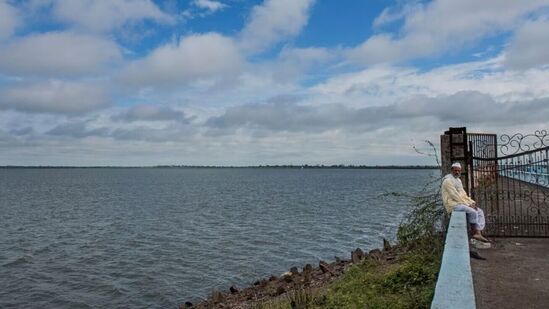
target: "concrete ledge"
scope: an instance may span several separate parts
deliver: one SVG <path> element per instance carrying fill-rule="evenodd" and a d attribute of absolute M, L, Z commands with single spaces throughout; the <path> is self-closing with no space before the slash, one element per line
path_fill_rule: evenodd
<path fill-rule="evenodd" d="M 470 261 L 466 216 L 465 212 L 453 212 L 449 223 L 441 266 L 431 307 L 433 309 L 455 309 L 462 308 L 471 309 L 476 308 L 474 291 Z"/>

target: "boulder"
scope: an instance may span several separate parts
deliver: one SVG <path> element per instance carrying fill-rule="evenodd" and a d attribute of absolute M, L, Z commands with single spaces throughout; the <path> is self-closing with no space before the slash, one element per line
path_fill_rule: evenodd
<path fill-rule="evenodd" d="M 330 265 L 323 261 L 320 261 L 319 264 L 319 266 L 323 273 L 329 273 L 331 275 L 335 275 L 335 274 Z"/>
<path fill-rule="evenodd" d="M 356 264 L 360 262 L 364 257 L 365 255 L 363 251 L 359 248 L 355 249 L 357 250 L 352 251 L 351 255 L 351 259 L 354 264 Z"/>
<path fill-rule="evenodd" d="M 290 271 L 292 275 L 298 275 L 299 273 L 299 272 L 297 267 L 292 267 L 290 270 Z"/>
<path fill-rule="evenodd" d="M 374 249 L 370 251 L 369 250 L 368 256 L 370 259 L 377 260 L 381 260 L 383 253 L 378 249 Z"/>
<path fill-rule="evenodd" d="M 306 282 L 306 283 L 311 281 L 313 270 L 313 268 L 311 264 L 306 264 L 303 269 L 303 281 Z"/>
<path fill-rule="evenodd" d="M 293 274 L 289 271 L 285 272 L 280 275 L 280 280 L 282 280 L 289 283 L 293 281 L 292 278 Z"/>
<path fill-rule="evenodd" d="M 193 303 L 188 301 L 183 304 L 179 306 L 179 309 L 190 308 L 193 306 Z"/>

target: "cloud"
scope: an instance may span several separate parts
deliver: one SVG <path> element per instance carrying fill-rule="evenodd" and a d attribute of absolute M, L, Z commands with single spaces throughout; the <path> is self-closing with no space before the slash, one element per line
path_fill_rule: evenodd
<path fill-rule="evenodd" d="M 55 136 L 59 136 L 77 138 L 82 138 L 94 136 L 99 137 L 108 137 L 110 130 L 105 127 L 100 128 L 92 129 L 87 128 L 86 122 L 71 122 L 69 123 L 61 124 L 46 132 L 46 134 Z"/>
<path fill-rule="evenodd" d="M 218 1 L 208 0 L 194 0 L 193 5 L 197 7 L 202 9 L 206 9 L 209 13 L 213 13 L 217 11 L 221 10 L 227 7 L 227 5 L 223 3 Z"/>
<path fill-rule="evenodd" d="M 207 120 L 206 125 L 215 129 L 230 129 L 225 133 L 232 134 L 237 129 L 260 130 L 265 130 L 273 132 L 321 132 L 327 130 L 337 129 L 343 124 L 350 125 L 353 117 L 345 106 L 338 104 L 324 105 L 316 107 L 312 106 L 300 105 L 290 102 L 271 102 L 262 104 L 251 104 L 229 107 L 222 116 L 213 117 Z"/>
<path fill-rule="evenodd" d="M 186 125 L 169 125 L 169 126 L 158 128 L 143 126 L 132 128 L 119 128 L 112 131 L 110 137 L 116 140 L 125 141 L 143 141 L 155 143 L 180 142 L 187 140 L 194 133 L 194 129 L 190 126 Z"/>
<path fill-rule="evenodd" d="M 51 76 L 70 76 L 100 72 L 107 65 L 121 60 L 121 54 L 117 45 L 113 42 L 99 37 L 68 32 L 50 32 L 42 34 L 36 34 L 14 40 L 4 46 L 0 46 L 0 72 L 16 75 Z"/>
<path fill-rule="evenodd" d="M 20 23 L 18 14 L 17 10 L 13 7 L 5 0 L 0 0 L 0 41 L 8 38 L 14 33 L 16 28 Z"/>
<path fill-rule="evenodd" d="M 59 20 L 72 25 L 77 28 L 97 32 L 106 32 L 118 29 L 129 23 L 135 23 L 145 19 L 159 23 L 170 24 L 174 23 L 175 19 L 169 15 L 163 12 L 150 0 L 119 0 L 101 1 L 79 0 L 52 0 L 52 15 Z"/>
<path fill-rule="evenodd" d="M 9 133 L 16 136 L 23 136 L 28 135 L 34 133 L 34 129 L 32 127 L 28 126 L 21 128 L 12 129 Z"/>
<path fill-rule="evenodd" d="M 540 19 L 535 21 L 525 23 L 518 29 L 505 52 L 505 65 L 512 69 L 527 69 L 540 66 L 549 65 L 549 32 L 546 30 L 549 29 L 549 20 Z"/>
<path fill-rule="evenodd" d="M 309 11 L 315 1 L 312 0 L 267 0 L 262 4 L 254 7 L 252 11 L 250 19 L 240 34 L 240 46 L 245 50 L 251 52 L 260 52 L 277 43 L 283 40 L 297 36 L 302 30 L 307 23 L 309 15 Z"/>
<path fill-rule="evenodd" d="M 312 100 L 318 104 L 334 102 L 345 102 L 350 106 L 386 105 L 405 100 L 413 95 L 424 95 L 430 97 L 441 95 L 450 95 L 462 91 L 476 91 L 488 94 L 499 102 L 528 100 L 549 96 L 549 86 L 547 82 L 549 75 L 549 69 L 533 69 L 526 71 L 507 71 L 503 65 L 503 57 L 499 56 L 488 60 L 463 63 L 438 67 L 424 72 L 418 69 L 409 67 L 381 66 L 373 66 L 362 71 L 338 75 L 330 78 L 325 81 L 310 88 L 310 93 L 314 95 Z"/>
<path fill-rule="evenodd" d="M 318 133 L 343 130 L 365 132 L 387 128 L 397 127 L 403 130 L 416 130 L 427 129 L 437 125 L 443 127 L 449 124 L 466 125 L 518 126 L 526 119 L 532 124 L 546 124 L 549 117 L 549 98 L 545 98 L 527 101 L 498 103 L 489 95 L 473 91 L 464 91 L 449 95 L 442 95 L 434 97 L 419 95 L 406 101 L 385 106 L 375 106 L 360 108 L 354 108 L 341 104 L 326 104 L 317 106 L 296 104 L 295 102 L 273 102 L 229 107 L 224 114 L 207 119 L 206 125 L 214 129 L 216 133 L 234 134 L 238 130 L 277 132 L 293 132 Z"/>
<path fill-rule="evenodd" d="M 546 124 L 549 116 L 549 97 L 531 100 L 502 102 L 497 102 L 490 95 L 474 91 L 461 91 L 451 95 L 444 95 L 432 97 L 419 96 L 408 101 L 394 106 L 394 114 L 403 117 L 418 117 L 427 116 L 434 117 L 442 123 L 460 123 L 474 125 L 513 126 L 517 126 L 523 123 L 526 118 L 530 124 Z"/>
<path fill-rule="evenodd" d="M 183 111 L 176 110 L 172 108 L 167 106 L 147 105 L 136 105 L 124 112 L 119 114 L 112 117 L 113 120 L 117 120 L 129 122 L 140 121 L 174 121 L 184 123 L 189 123 L 191 119 L 187 117 Z"/>
<path fill-rule="evenodd" d="M 413 14 L 415 10 L 421 9 L 424 7 L 420 4 L 416 3 L 407 3 L 403 5 L 405 6 L 399 7 L 393 7 L 385 8 L 380 15 L 375 18 L 373 22 L 373 27 L 378 28 L 402 19 L 409 15 Z"/>
<path fill-rule="evenodd" d="M 395 16 L 404 18 L 404 24 L 398 36 L 390 33 L 384 33 L 373 35 L 356 48 L 350 49 L 347 53 L 348 58 L 352 61 L 366 65 L 397 62 L 432 55 L 455 48 L 461 48 L 482 38 L 502 32 L 511 30 L 528 14 L 547 6 L 547 2 L 543 0 L 511 1 L 492 0 L 484 1 L 466 0 L 458 1 L 436 0 L 422 6 L 418 5 L 411 9 L 405 6 L 402 15 L 394 12 L 388 18 L 386 10 L 377 18 L 377 24 L 395 20 Z"/>
<path fill-rule="evenodd" d="M 410 138 L 437 140 L 440 133 L 450 126 L 468 126 L 468 130 L 493 132 L 516 131 L 527 123 L 533 128 L 541 129 L 549 126 L 549 86 L 547 18 L 543 18 L 543 1 L 449 1 L 445 0 L 397 2 L 397 7 L 384 10 L 373 23 L 375 34 L 355 48 L 314 46 L 298 44 L 312 11 L 314 1 L 266 0 L 253 8 L 242 29 L 224 28 L 223 33 L 196 33 L 200 23 L 184 22 L 174 0 L 167 4 L 156 1 L 70 1 L 42 0 L 21 2 L 0 0 L 0 139 L 3 150 L 0 159 L 6 162 L 80 164 L 157 164 L 163 162 L 181 164 L 354 163 L 409 163 L 406 152 L 411 144 Z M 492 41 L 479 41 L 488 37 L 510 39 L 507 46 L 496 46 L 479 61 L 446 65 L 444 61 L 458 61 L 467 55 L 456 52 L 449 58 L 437 58 L 426 66 L 402 66 L 397 62 L 455 51 L 480 42 L 479 49 L 488 50 Z M 221 11 L 230 4 L 233 9 L 222 12 L 232 14 L 242 2 L 192 0 L 187 7 L 190 15 L 198 17 Z M 14 23 L 3 17 L 7 6 Z M 33 11 L 31 3 L 46 3 Z M 188 34 L 180 37 L 170 35 L 181 31 Z M 175 23 L 186 29 L 168 28 Z M 129 102 L 147 102 L 129 107 Z M 53 29 L 68 30 L 41 33 Z"/>
<path fill-rule="evenodd" d="M 273 64 L 272 71 L 275 79 L 281 81 L 287 81 L 296 78 L 303 78 L 305 72 L 312 70 L 326 64 L 328 62 L 336 59 L 336 55 L 331 51 L 325 48 L 310 47 L 306 48 L 298 48 L 284 47 L 279 54 L 279 56 Z"/>
<path fill-rule="evenodd" d="M 436 142 L 439 134 L 449 126 L 466 125 L 471 131 L 508 132 L 530 132 L 519 129 L 527 118 L 531 127 L 544 129 L 549 123 L 549 97 L 532 100 L 507 102 L 497 102 L 489 95 L 481 92 L 464 92 L 430 97 L 419 95 L 402 102 L 388 105 L 357 108 L 340 103 L 315 106 L 300 103 L 300 98 L 289 96 L 278 97 L 261 104 L 247 104 L 228 108 L 224 113 L 212 117 L 205 123 L 194 122 L 189 124 L 175 122 L 145 123 L 109 122 L 110 117 L 87 117 L 88 119 L 72 119 L 47 130 L 41 135 L 23 126 L 18 131 L 0 128 L 0 132 L 5 131 L 4 140 L 12 145 L 11 150 L 19 149 L 18 153 L 25 153 L 23 146 L 30 133 L 36 146 L 63 155 L 92 151 L 98 155 L 92 162 L 107 162 L 118 165 L 130 164 L 129 157 L 135 165 L 158 164 L 162 162 L 173 164 L 252 164 L 322 163 L 399 164 L 432 164 L 426 160 L 416 159 L 410 145 L 419 143 L 409 139 L 422 140 L 429 139 Z M 16 142 L 20 144 L 19 148 L 12 146 Z M 64 153 L 59 153 L 60 147 L 64 149 Z M 50 162 L 37 160 L 31 162 Z"/>
<path fill-rule="evenodd" d="M 75 139 L 90 138 L 95 140 L 102 139 L 106 139 L 118 141 L 139 141 L 155 143 L 176 142 L 182 142 L 194 133 L 194 129 L 190 126 L 181 123 L 158 127 L 142 125 L 118 126 L 111 124 L 99 123 L 96 121 L 88 119 L 81 119 L 60 124 L 45 132 L 45 136 L 51 136 L 63 139 Z"/>
<path fill-rule="evenodd" d="M 0 91 L 0 109 L 10 109 L 33 113 L 47 113 L 78 114 L 96 110 L 108 106 L 110 102 L 107 91 L 101 86 L 88 83 L 67 82 L 55 80 L 44 82 L 39 82 L 26 84 L 18 84 L 14 86 L 1 88 Z"/>
<path fill-rule="evenodd" d="M 233 40 L 216 33 L 208 33 L 197 35 L 191 35 L 184 38 L 177 43 L 171 43 L 157 48 L 144 58 L 131 63 L 121 75 L 119 79 L 128 84 L 137 86 L 166 87 L 181 86 L 202 79 L 215 79 L 226 78 L 239 73 L 243 60 Z"/>

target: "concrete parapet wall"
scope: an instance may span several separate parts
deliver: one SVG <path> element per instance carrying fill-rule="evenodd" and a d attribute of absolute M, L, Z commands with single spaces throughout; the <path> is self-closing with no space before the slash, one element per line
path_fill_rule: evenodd
<path fill-rule="evenodd" d="M 467 225 L 465 212 L 453 212 L 451 216 L 446 239 L 440 271 L 436 286 L 435 293 L 431 307 L 433 309 L 471 309 L 476 308 L 474 289 L 471 270 L 467 229 Z"/>

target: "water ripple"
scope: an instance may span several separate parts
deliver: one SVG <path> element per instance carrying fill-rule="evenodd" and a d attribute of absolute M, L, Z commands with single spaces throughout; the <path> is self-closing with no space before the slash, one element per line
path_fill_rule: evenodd
<path fill-rule="evenodd" d="M 216 289 L 226 289 L 231 285 L 242 286 L 272 274 L 278 275 L 293 266 L 302 267 L 305 263 L 317 264 L 319 259 L 332 260 L 334 256 L 349 257 L 352 249 L 359 247 L 370 249 L 381 246 L 381 236 L 393 235 L 406 210 L 406 201 L 379 199 L 380 192 L 420 187 L 432 171 L 392 170 L 329 170 L 203 169 L 1 169 L 0 174 L 0 279 L 0 307 L 92 308 L 101 307 L 174 308 L 184 301 L 202 299 Z M 400 183 L 392 183 L 398 177 Z"/>

